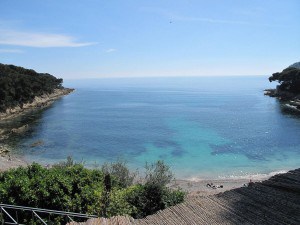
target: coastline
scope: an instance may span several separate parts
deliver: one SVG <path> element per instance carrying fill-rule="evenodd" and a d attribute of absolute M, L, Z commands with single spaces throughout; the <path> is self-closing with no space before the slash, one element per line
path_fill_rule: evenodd
<path fill-rule="evenodd" d="M 216 194 L 242 187 L 248 186 L 249 182 L 261 182 L 268 179 L 273 176 L 277 174 L 285 173 L 287 171 L 281 171 L 279 172 L 267 174 L 263 176 L 254 176 L 249 179 L 244 177 L 238 178 L 217 178 L 198 180 L 179 179 L 175 179 L 167 186 L 173 189 L 180 189 L 187 192 L 187 197 L 216 195 Z M 27 161 L 20 156 L 16 155 L 5 154 L 1 155 L 0 153 L 0 172 L 3 171 L 15 168 L 20 167 L 20 166 L 25 167 L 31 164 L 31 162 Z M 48 168 L 50 165 L 43 165 Z"/>
<path fill-rule="evenodd" d="M 7 109 L 6 112 L 4 112 L 0 113 L 0 121 L 13 119 L 33 110 L 45 108 L 49 106 L 56 100 L 63 96 L 67 95 L 74 91 L 76 89 L 65 88 L 61 88 L 63 89 L 55 89 L 53 93 L 49 94 L 45 94 L 40 96 L 36 96 L 32 102 L 24 104 L 23 107 L 17 106 L 16 107 Z"/>
<path fill-rule="evenodd" d="M 242 187 L 244 187 L 248 186 L 250 182 L 261 182 L 269 179 L 272 175 L 268 176 L 266 176 L 259 178 L 249 179 L 243 178 L 217 179 L 207 179 L 196 181 L 195 181 L 180 179 L 172 181 L 169 185 L 170 188 L 174 189 L 179 188 L 187 192 L 187 197 L 200 196 L 204 196 L 215 195 L 223 192 Z"/>
<path fill-rule="evenodd" d="M 60 98 L 73 92 L 76 89 L 65 88 L 61 88 L 63 89 L 55 89 L 53 93 L 49 94 L 45 94 L 41 96 L 36 96 L 32 102 L 24 104 L 23 107 L 17 106 L 13 108 L 8 108 L 5 112 L 1 112 L 0 115 L 0 122 L 6 122 L 17 118 L 23 115 L 32 111 L 45 108 L 50 106 L 56 100 Z M 4 128 L 0 128 L 0 141 L 9 138 L 9 136 L 13 133 L 22 133 L 28 130 L 29 126 L 30 125 L 26 124 L 19 127 L 13 127 L 8 129 Z M 0 154 L 10 151 L 5 146 L 0 144 Z"/>
<path fill-rule="evenodd" d="M 298 95 L 285 91 L 281 91 L 278 89 L 267 89 L 265 90 L 264 91 L 264 95 L 277 98 L 278 100 L 282 102 L 284 107 L 291 110 L 298 112 L 300 112 L 300 95 Z"/>
<path fill-rule="evenodd" d="M 19 156 L 7 154 L 2 154 L 4 155 L 0 155 L 0 172 L 11 169 L 20 167 L 21 166 L 23 167 L 29 165 L 30 163 L 26 161 L 26 160 Z"/>
<path fill-rule="evenodd" d="M 55 89 L 53 93 L 49 94 L 45 94 L 41 96 L 36 96 L 33 101 L 34 102 L 24 104 L 23 107 L 18 106 L 16 107 L 7 109 L 6 112 L 0 113 L 0 122 L 4 122 L 12 120 L 32 111 L 45 108 L 49 106 L 56 100 L 64 96 L 69 94 L 76 89 L 65 88 L 60 89 Z M 19 156 L 12 154 L 10 154 L 11 150 L 6 144 L 0 143 L 0 171 L 18 167 L 19 166 L 25 166 L 29 164 L 26 160 Z M 0 128 L 0 141 L 2 141 L 9 138 L 12 134 L 16 133 L 20 134 L 25 132 L 29 129 L 29 125 L 26 124 L 19 127 Z"/>
<path fill-rule="evenodd" d="M 229 178 L 217 178 L 198 180 L 180 179 L 176 179 L 169 184 L 168 186 L 175 189 L 179 188 L 187 192 L 189 196 L 204 196 L 213 195 L 237 188 L 243 187 L 248 185 L 250 181 L 253 182 L 261 182 L 268 179 L 274 175 L 282 172 L 277 172 L 279 173 L 264 174 L 264 176 L 257 176 Z M 35 97 L 34 101 L 31 103 L 24 104 L 23 108 L 17 107 L 8 110 L 4 113 L 0 113 L 0 121 L 11 120 L 16 118 L 31 111 L 45 108 L 49 106 L 56 100 L 60 98 L 73 92 L 74 89 L 65 88 L 61 89 L 56 89 L 52 94 Z M 20 156 L 14 155 L 9 153 L 10 151 L 7 146 L 0 144 L 0 171 L 16 168 L 20 166 L 26 166 L 32 163 L 27 161 Z M 0 140 L 6 139 L 11 133 L 24 133 L 28 128 L 28 124 L 8 130 L 0 130 Z M 278 98 L 279 100 L 283 100 L 278 94 L 275 89 L 265 90 L 265 95 Z M 206 185 L 208 184 L 213 184 L 210 186 Z"/>

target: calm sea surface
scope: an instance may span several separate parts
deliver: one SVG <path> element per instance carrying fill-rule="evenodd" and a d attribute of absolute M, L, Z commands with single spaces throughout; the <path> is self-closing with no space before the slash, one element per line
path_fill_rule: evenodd
<path fill-rule="evenodd" d="M 46 163 L 58 162 L 71 155 L 75 160 L 84 160 L 87 166 L 115 160 L 119 158 L 127 160 L 131 168 L 142 168 L 146 161 L 151 162 L 162 159 L 169 164 L 178 178 L 204 178 L 237 177 L 268 173 L 296 168 L 300 166 L 300 117 L 285 110 L 276 99 L 264 95 L 262 90 L 276 86 L 265 77 L 220 77 L 180 78 L 100 79 L 96 80 L 66 81 L 64 86 L 77 88 L 75 92 L 57 101 L 48 109 L 28 115 L 14 122 L 21 124 L 29 123 L 32 127 L 23 135 L 17 135 L 11 138 L 6 142 L 19 154 L 24 155 L 26 159 Z M 32 147 L 33 142 L 42 141 L 43 145 Z"/>

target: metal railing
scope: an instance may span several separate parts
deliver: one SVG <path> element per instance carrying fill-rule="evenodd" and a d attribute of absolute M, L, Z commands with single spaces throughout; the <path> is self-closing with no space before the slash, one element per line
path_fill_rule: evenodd
<path fill-rule="evenodd" d="M 12 205 L 4 204 L 0 204 L 0 224 L 10 224 L 23 225 L 23 223 L 19 223 L 19 215 L 21 215 L 25 213 L 23 212 L 28 212 L 32 214 L 32 218 L 34 218 L 41 223 L 45 225 L 48 225 L 53 224 L 49 218 L 54 215 L 64 217 L 67 221 L 71 222 L 75 220 L 75 218 L 87 219 L 92 218 L 96 218 L 99 216 L 77 213 L 69 212 L 53 210 L 37 208 L 21 206 Z M 48 219 L 44 218 L 48 216 Z"/>

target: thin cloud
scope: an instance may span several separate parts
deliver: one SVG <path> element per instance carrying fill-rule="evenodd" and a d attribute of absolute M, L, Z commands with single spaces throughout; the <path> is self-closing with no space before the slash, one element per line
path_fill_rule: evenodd
<path fill-rule="evenodd" d="M 243 25 L 250 24 L 249 22 L 243 21 L 238 21 L 224 20 L 208 18 L 194 17 L 189 17 L 177 16 L 173 16 L 172 20 L 177 21 L 188 21 L 203 22 L 210 23 L 227 24 L 238 24 Z"/>
<path fill-rule="evenodd" d="M 111 48 L 104 51 L 107 53 L 111 53 L 117 51 L 117 49 Z"/>
<path fill-rule="evenodd" d="M 232 10 L 232 13 L 239 15 L 245 16 L 250 17 L 248 16 L 253 17 L 253 16 L 255 17 L 266 13 L 266 8 L 260 7 L 252 7 L 254 8 L 250 8 L 244 9 L 246 8 L 240 8 Z"/>
<path fill-rule="evenodd" d="M 0 44 L 3 45 L 10 45 L 30 47 L 46 48 L 55 47 L 81 47 L 93 45 L 98 43 L 92 42 L 78 42 L 74 37 L 66 35 L 61 34 L 45 33 L 33 32 L 29 32 L 10 30 L 0 29 Z"/>
<path fill-rule="evenodd" d="M 143 7 L 144 8 L 140 8 L 140 10 L 145 12 L 152 13 L 162 16 L 166 18 L 171 21 L 188 22 L 198 22 L 215 24 L 244 25 L 257 25 L 250 22 L 239 20 L 234 20 L 218 19 L 214 18 L 198 17 L 193 17 L 180 15 L 170 11 L 168 11 L 164 9 L 159 8 Z M 258 24 L 261 25 L 269 26 L 268 24 Z"/>
<path fill-rule="evenodd" d="M 233 20 L 226 20 L 209 18 L 193 17 L 189 17 L 179 16 L 173 15 L 173 17 L 171 17 L 171 20 L 177 21 L 198 22 L 208 23 L 215 24 L 219 24 L 238 25 L 242 25 L 257 26 L 276 27 L 281 27 L 281 26 L 276 24 L 258 23 L 260 24 L 245 21 Z"/>
<path fill-rule="evenodd" d="M 0 49 L 0 53 L 23 53 L 25 52 L 19 49 Z"/>

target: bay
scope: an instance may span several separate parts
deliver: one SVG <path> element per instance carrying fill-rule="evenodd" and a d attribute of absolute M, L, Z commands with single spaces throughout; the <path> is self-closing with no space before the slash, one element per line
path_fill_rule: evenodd
<path fill-rule="evenodd" d="M 151 162 L 162 160 L 169 164 L 178 178 L 190 179 L 243 177 L 256 176 L 299 167 L 300 163 L 300 119 L 298 115 L 287 111 L 276 99 L 264 95 L 264 89 L 275 87 L 276 84 L 270 83 L 266 76 L 233 76 L 223 77 L 214 77 L 124 78 L 115 79 L 73 80 L 65 81 L 64 86 L 77 89 L 75 92 L 56 101 L 50 108 L 24 116 L 15 122 L 22 124 L 30 123 L 30 128 L 24 135 L 16 135 L 7 140 L 7 144 L 13 148 L 15 153 L 20 154 L 30 161 L 36 161 L 44 164 L 57 162 L 63 160 L 68 156 L 72 156 L 75 160 L 84 161 L 87 166 L 91 166 L 121 159 L 126 160 L 132 169 L 142 168 L 146 161 Z M 39 141 L 43 141 L 41 145 L 32 148 L 32 144 Z"/>

